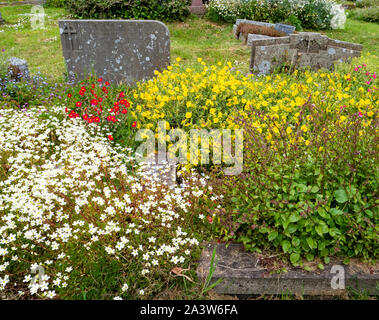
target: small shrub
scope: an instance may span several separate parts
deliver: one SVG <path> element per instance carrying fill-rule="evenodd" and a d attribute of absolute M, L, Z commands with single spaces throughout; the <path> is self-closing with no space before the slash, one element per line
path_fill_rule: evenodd
<path fill-rule="evenodd" d="M 47 7 L 60 8 L 64 8 L 66 4 L 66 0 L 46 0 L 46 2 L 44 6 Z"/>
<path fill-rule="evenodd" d="M 105 0 L 67 0 L 67 8 L 69 12 L 78 18 L 107 19 L 115 19 L 119 18 L 128 19 L 145 19 L 169 21 L 180 20 L 184 20 L 189 14 L 188 8 L 190 1 L 188 0 L 183 1 L 179 0 L 169 0 L 165 1 L 161 0 L 128 0 L 130 1 L 116 0 L 111 1 Z"/>
<path fill-rule="evenodd" d="M 365 7 L 367 8 L 357 9 L 352 12 L 352 18 L 359 20 L 368 22 L 379 23 L 379 7 Z"/>

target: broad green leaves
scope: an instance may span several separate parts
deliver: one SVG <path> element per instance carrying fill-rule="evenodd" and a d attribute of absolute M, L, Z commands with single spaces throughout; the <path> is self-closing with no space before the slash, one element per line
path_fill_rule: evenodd
<path fill-rule="evenodd" d="M 334 196 L 337 202 L 342 203 L 344 203 L 348 201 L 348 197 L 345 190 L 341 189 L 339 189 L 334 192 Z"/>

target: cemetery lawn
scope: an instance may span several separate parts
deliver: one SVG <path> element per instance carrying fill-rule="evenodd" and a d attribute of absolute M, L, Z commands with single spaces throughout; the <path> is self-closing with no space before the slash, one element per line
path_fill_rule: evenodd
<path fill-rule="evenodd" d="M 22 6 L 10 6 L 1 8 L 2 15 L 8 24 L 0 27 L 0 48 L 6 49 L 9 54 L 27 60 L 32 73 L 40 72 L 51 80 L 62 81 L 65 69 L 58 28 L 58 20 L 67 16 L 64 9 L 54 8 L 45 8 L 47 18 L 45 22 L 47 28 L 43 30 L 31 30 L 29 19 L 25 14 L 29 14 L 31 6 L 26 5 Z M 248 72 L 250 57 L 250 50 L 239 41 L 233 38 L 231 25 L 215 23 L 192 16 L 184 22 L 167 24 L 170 31 L 171 41 L 171 58 L 173 62 L 178 57 L 182 57 L 182 64 L 192 67 L 197 69 L 196 58 L 201 57 L 206 64 L 213 64 L 219 61 L 231 61 L 241 72 Z M 348 19 L 345 30 L 334 30 L 322 32 L 335 39 L 359 43 L 364 46 L 363 54 L 379 55 L 379 25 Z M 376 59 L 372 59 L 374 64 L 378 63 Z"/>

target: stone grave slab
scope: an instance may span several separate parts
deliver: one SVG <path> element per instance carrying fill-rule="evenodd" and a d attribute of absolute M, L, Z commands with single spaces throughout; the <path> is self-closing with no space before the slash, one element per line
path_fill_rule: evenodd
<path fill-rule="evenodd" d="M 259 74 L 267 74 L 277 67 L 284 63 L 288 63 L 294 68 L 299 68 L 310 67 L 315 70 L 323 68 L 332 70 L 335 62 L 349 61 L 354 57 L 359 57 L 363 48 L 362 45 L 330 39 L 326 36 L 318 33 L 308 32 L 299 32 L 301 33 L 292 34 L 286 37 L 282 37 L 266 39 L 251 39 L 250 43 L 252 47 L 250 67 L 250 71 Z"/>
<path fill-rule="evenodd" d="M 325 270 L 306 271 L 300 268 L 288 267 L 286 273 L 278 273 L 273 270 L 272 265 L 272 258 L 257 254 L 245 251 L 242 244 L 231 243 L 227 248 L 224 244 L 207 243 L 202 253 L 197 271 L 198 277 L 203 280 L 208 276 L 213 249 L 216 248 L 216 264 L 211 283 L 215 283 L 218 279 L 222 279 L 221 283 L 215 286 L 213 290 L 218 293 L 223 294 L 268 295 L 293 294 L 305 296 L 333 296 L 346 294 L 348 289 L 352 288 L 361 292 L 365 292 L 371 295 L 379 295 L 379 291 L 377 287 L 379 284 L 379 267 L 378 263 L 372 267 L 368 267 L 352 262 L 348 265 L 342 264 L 342 259 L 332 258 L 329 264 L 325 266 Z M 337 275 L 336 268 L 341 275 L 341 268 L 343 269 L 344 279 L 344 284 L 337 281 L 332 284 L 333 277 Z M 345 289 L 341 288 L 342 284 Z"/>
<path fill-rule="evenodd" d="M 296 28 L 296 27 L 289 25 L 277 23 L 276 22 L 275 26 L 274 26 L 277 31 L 280 31 L 286 33 L 288 35 L 293 34 Z"/>
<path fill-rule="evenodd" d="M 59 25 L 63 54 L 65 59 L 68 75 L 71 80 L 77 79 L 81 80 L 87 77 L 89 73 L 93 72 L 110 82 L 125 83 L 130 86 L 139 81 L 143 81 L 153 78 L 155 69 L 161 71 L 170 64 L 170 36 L 167 28 L 161 21 L 147 20 L 60 20 Z"/>

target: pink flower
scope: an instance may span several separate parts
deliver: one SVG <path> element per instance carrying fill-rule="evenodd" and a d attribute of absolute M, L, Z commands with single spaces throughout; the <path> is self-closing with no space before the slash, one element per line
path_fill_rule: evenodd
<path fill-rule="evenodd" d="M 362 112 L 358 112 L 358 116 L 360 117 L 364 117 L 363 116 Z"/>

